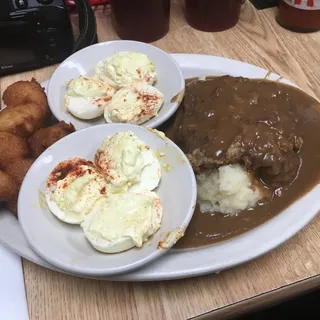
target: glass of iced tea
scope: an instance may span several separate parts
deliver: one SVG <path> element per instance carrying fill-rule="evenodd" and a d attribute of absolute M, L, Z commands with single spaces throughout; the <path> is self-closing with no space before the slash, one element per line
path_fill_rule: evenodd
<path fill-rule="evenodd" d="M 114 27 L 118 36 L 122 39 L 127 40 L 133 40 L 145 42 L 153 42 L 165 36 L 169 30 L 170 4 L 170 0 L 110 0 L 110 2 Z"/>
<path fill-rule="evenodd" d="M 216 32 L 226 30 L 233 27 L 238 23 L 241 7 L 244 1 L 242 0 L 185 0 L 185 9 L 186 19 L 189 25 L 194 28 L 203 31 L 212 32 Z"/>

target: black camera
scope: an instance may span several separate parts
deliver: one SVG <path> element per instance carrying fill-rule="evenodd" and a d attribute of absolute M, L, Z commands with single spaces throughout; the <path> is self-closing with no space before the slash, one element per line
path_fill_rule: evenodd
<path fill-rule="evenodd" d="M 90 6 L 86 0 L 76 0 L 79 16 L 79 20 L 82 25 L 79 39 L 75 42 L 67 8 L 63 0 L 0 0 L 0 75 L 19 72 L 37 68 L 57 63 L 62 61 L 72 53 L 96 41 L 96 29 L 94 16 Z"/>

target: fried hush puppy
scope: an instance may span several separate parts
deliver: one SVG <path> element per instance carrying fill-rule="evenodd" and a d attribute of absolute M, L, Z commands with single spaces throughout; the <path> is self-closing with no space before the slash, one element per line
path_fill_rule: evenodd
<path fill-rule="evenodd" d="M 19 185 L 15 179 L 7 173 L 4 171 L 0 170 L 0 202 L 7 202 L 17 197 L 19 190 Z"/>
<path fill-rule="evenodd" d="M 50 112 L 46 95 L 43 89 L 35 79 L 30 80 L 32 81 L 19 81 L 13 84 L 6 89 L 3 95 L 4 102 L 7 106 L 0 114 L 0 132 L 8 132 L 23 137 L 27 137 L 43 126 L 51 113 Z"/>
<path fill-rule="evenodd" d="M 13 84 L 6 89 L 3 95 L 3 100 L 7 107 L 0 112 L 0 203 L 5 203 L 9 210 L 16 215 L 17 211 L 17 200 L 21 184 L 28 170 L 35 160 L 44 150 L 63 137 L 75 131 L 74 125 L 62 122 L 47 128 L 41 128 L 47 124 L 50 113 L 46 95 L 44 91 L 36 80 L 32 79 L 31 81 L 19 81 Z"/>
<path fill-rule="evenodd" d="M 27 159 L 19 158 L 10 163 L 6 166 L 5 171 L 0 170 L 0 203 L 6 203 L 8 209 L 15 215 L 17 215 L 17 204 L 19 192 L 22 182 L 26 174 L 30 167 L 33 163 L 35 159 Z"/>
<path fill-rule="evenodd" d="M 17 158 L 5 166 L 4 171 L 16 180 L 20 187 L 26 174 L 29 169 L 35 160 L 36 159 L 30 158 Z"/>
<path fill-rule="evenodd" d="M 17 217 L 18 215 L 17 210 L 18 212 L 17 208 L 18 200 L 18 194 L 16 197 L 12 199 L 7 202 L 7 207 L 13 215 Z"/>
<path fill-rule="evenodd" d="M 33 134 L 28 140 L 30 149 L 33 156 L 37 157 L 50 146 L 62 138 L 66 136 L 75 131 L 74 127 L 71 123 L 69 124 L 61 120 L 59 123 L 47 128 L 40 129 Z"/>
<path fill-rule="evenodd" d="M 5 132 L 0 132 L 0 168 L 2 169 L 12 162 L 16 159 L 18 158 L 22 158 L 26 157 L 29 153 L 29 150 L 27 142 L 22 138 L 18 136 Z"/>
<path fill-rule="evenodd" d="M 4 168 L 4 171 L 0 169 L 0 203 L 5 202 L 8 208 L 13 214 L 17 215 L 17 203 L 19 191 L 23 180 L 27 172 L 35 159 L 30 159 L 19 158 L 15 159 L 12 159 L 12 161 L 8 162 Z"/>
<path fill-rule="evenodd" d="M 13 177 L 12 177 L 7 173 L 1 170 L 0 171 L 0 202 L 2 202 L 7 201 L 16 197 L 18 193 L 19 186 L 18 184 Z"/>
<path fill-rule="evenodd" d="M 9 107 L 0 112 L 0 132 L 7 132 L 23 137 L 27 137 L 40 128 L 41 128 L 46 118 L 43 109 L 36 104 L 31 103 L 17 106 L 13 108 Z"/>
<path fill-rule="evenodd" d="M 4 104 L 8 106 L 13 107 L 20 105 L 24 105 L 30 103 L 34 103 L 38 105 L 42 108 L 47 112 L 49 112 L 49 108 L 47 98 L 43 88 L 41 86 L 33 77 L 31 81 L 18 81 L 9 86 L 3 93 L 3 100 Z"/>

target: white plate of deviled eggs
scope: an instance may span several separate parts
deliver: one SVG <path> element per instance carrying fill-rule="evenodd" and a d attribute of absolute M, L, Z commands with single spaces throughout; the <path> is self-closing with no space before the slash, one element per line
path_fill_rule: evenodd
<path fill-rule="evenodd" d="M 30 169 L 21 187 L 18 204 L 19 221 L 26 237 L 33 250 L 49 263 L 70 273 L 89 276 L 115 275 L 138 268 L 166 253 L 183 235 L 192 217 L 196 202 L 197 193 L 195 177 L 187 158 L 177 146 L 157 130 L 128 124 L 111 124 L 95 126 L 72 134 L 54 144 L 39 157 Z"/>
<path fill-rule="evenodd" d="M 52 112 L 57 119 L 73 123 L 77 130 L 98 124 L 111 123 L 123 123 L 140 125 L 155 128 L 170 118 L 179 106 L 184 96 L 185 82 L 180 68 L 173 57 L 158 48 L 148 44 L 132 41 L 112 41 L 93 45 L 75 53 L 63 62 L 55 71 L 49 83 L 48 90 L 48 101 Z"/>

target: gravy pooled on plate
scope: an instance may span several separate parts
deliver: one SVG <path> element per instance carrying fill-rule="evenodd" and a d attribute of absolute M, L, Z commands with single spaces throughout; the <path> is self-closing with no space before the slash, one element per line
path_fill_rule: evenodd
<path fill-rule="evenodd" d="M 179 242 L 177 247 L 196 247 L 211 244 L 243 233 L 272 218 L 310 190 L 320 181 L 320 140 L 316 137 L 320 131 L 320 107 L 317 101 L 300 90 L 282 83 L 258 79 L 237 78 L 229 76 L 207 78 L 207 80 L 188 80 L 184 102 L 166 128 L 167 135 L 180 146 L 187 155 L 196 174 L 225 165 L 240 164 L 261 183 L 268 196 L 258 202 L 256 206 L 233 215 L 216 212 L 201 212 L 198 205 L 185 236 Z"/>

